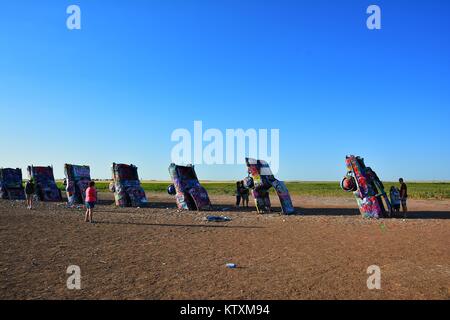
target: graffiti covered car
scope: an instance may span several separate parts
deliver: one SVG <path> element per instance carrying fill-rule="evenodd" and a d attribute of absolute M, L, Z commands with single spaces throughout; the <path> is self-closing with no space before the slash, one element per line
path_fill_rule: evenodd
<path fill-rule="evenodd" d="M 38 199 L 38 200 L 47 202 L 56 201 L 62 201 L 62 197 L 61 192 L 58 188 L 54 178 L 53 169 L 51 166 L 28 166 L 27 170 L 28 172 L 29 178 L 34 180 L 35 186 L 35 193 Z"/>
<path fill-rule="evenodd" d="M 113 181 L 110 185 L 110 191 L 114 193 L 115 201 L 115 205 L 122 207 L 142 207 L 147 205 L 148 201 L 144 190 L 141 186 L 138 174 L 137 167 L 133 165 L 112 163 L 112 173 Z"/>
<path fill-rule="evenodd" d="M 83 204 L 85 201 L 85 192 L 88 187 L 91 180 L 90 173 L 90 167 L 86 165 L 82 165 L 64 164 L 64 171 L 66 179 L 66 188 L 67 200 L 69 205 L 79 204 Z"/>
<path fill-rule="evenodd" d="M 294 214 L 295 212 L 289 192 L 284 182 L 276 179 L 273 174 L 268 163 L 263 160 L 259 160 L 251 158 L 247 158 L 245 159 L 248 170 L 248 176 L 243 181 L 246 188 L 251 189 L 255 202 L 258 213 L 271 212 L 271 206 L 269 192 L 270 188 L 274 187 L 280 201 L 282 212 L 284 214 Z"/>
<path fill-rule="evenodd" d="M 369 167 L 365 166 L 364 159 L 358 156 L 350 155 L 346 157 L 347 174 L 341 181 L 340 185 L 343 190 L 347 192 L 353 192 L 357 202 L 361 215 L 367 218 L 373 218 L 390 217 L 391 211 L 392 211 L 390 202 L 384 188 L 383 184 L 375 172 Z M 383 203 L 383 199 L 386 205 L 386 209 Z"/>
<path fill-rule="evenodd" d="M 25 200 L 25 194 L 22 182 L 22 171 L 18 168 L 14 169 L 10 168 L 0 168 L 0 199 L 19 200 Z"/>
<path fill-rule="evenodd" d="M 173 184 L 169 186 L 168 190 L 170 195 L 175 195 L 176 202 L 179 209 L 192 210 L 211 210 L 211 203 L 206 189 L 200 184 L 193 165 L 183 166 L 171 163 L 169 167 L 169 171 Z"/>

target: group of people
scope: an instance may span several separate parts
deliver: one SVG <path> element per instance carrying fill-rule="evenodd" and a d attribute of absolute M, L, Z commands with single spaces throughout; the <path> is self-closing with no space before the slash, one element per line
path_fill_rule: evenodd
<path fill-rule="evenodd" d="M 407 191 L 407 186 L 402 177 L 399 180 L 400 185 L 400 189 L 394 186 L 391 186 L 390 191 L 390 200 L 392 208 L 394 212 L 399 212 L 400 210 L 400 204 L 405 215 L 406 215 L 407 209 L 407 200 L 408 196 Z"/>
<path fill-rule="evenodd" d="M 236 207 L 239 207 L 242 199 L 242 207 L 249 207 L 249 189 L 248 189 L 244 187 L 244 183 L 242 180 L 236 182 L 236 188 L 235 192 L 236 200 Z"/>
<path fill-rule="evenodd" d="M 97 191 L 95 187 L 95 182 L 90 180 L 88 187 L 85 192 L 85 203 L 86 209 L 85 218 L 85 222 L 89 222 L 93 223 L 93 210 L 97 201 Z M 25 184 L 25 190 L 27 209 L 31 210 L 33 203 L 33 197 L 35 193 L 35 187 L 33 179 L 29 179 Z"/>
<path fill-rule="evenodd" d="M 407 186 L 402 177 L 399 180 L 400 185 L 400 189 L 394 186 L 391 186 L 390 191 L 390 201 L 393 209 L 396 213 L 400 211 L 400 204 L 405 215 L 407 211 L 407 200 L 408 196 L 407 191 Z M 93 210 L 97 201 L 97 191 L 95 187 L 95 182 L 91 181 L 85 192 L 85 203 L 86 209 L 85 218 L 85 222 L 89 222 L 93 223 Z M 236 182 L 236 188 L 235 192 L 236 198 L 236 207 L 239 207 L 242 200 L 242 207 L 249 207 L 249 189 L 244 187 L 244 183 L 242 180 Z M 33 196 L 35 193 L 35 186 L 32 178 L 25 183 L 25 190 L 27 209 L 31 210 L 33 203 Z"/>
<path fill-rule="evenodd" d="M 399 178 L 400 188 L 398 188 L 395 186 L 391 186 L 390 191 L 390 200 L 392 208 L 394 212 L 400 212 L 400 205 L 406 217 L 407 207 L 407 200 L 408 196 L 407 191 L 407 186 L 403 178 Z M 248 207 L 249 197 L 249 189 L 245 188 L 242 180 L 236 182 L 236 189 L 235 193 L 236 197 L 236 207 L 239 207 L 242 200 L 242 206 Z"/>

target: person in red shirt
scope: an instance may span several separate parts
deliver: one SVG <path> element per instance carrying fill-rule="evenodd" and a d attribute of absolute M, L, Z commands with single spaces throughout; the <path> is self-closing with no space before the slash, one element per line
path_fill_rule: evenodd
<path fill-rule="evenodd" d="M 95 183 L 96 182 L 92 181 L 89 183 L 89 187 L 86 190 L 85 199 L 86 211 L 85 218 L 85 222 L 89 222 L 93 223 L 93 217 L 92 219 L 93 214 L 93 210 L 97 201 L 97 191 L 95 187 Z"/>

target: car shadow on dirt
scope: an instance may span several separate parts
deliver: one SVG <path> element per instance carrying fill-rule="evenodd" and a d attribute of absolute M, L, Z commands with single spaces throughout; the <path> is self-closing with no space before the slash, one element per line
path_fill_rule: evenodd
<path fill-rule="evenodd" d="M 253 229 L 260 229 L 265 227 L 258 226 L 254 226 L 226 225 L 218 224 L 214 225 L 206 224 L 179 224 L 157 223 L 153 223 L 131 222 L 127 222 L 107 221 L 97 221 L 94 223 L 98 224 L 121 225 L 127 225 L 146 226 L 169 227 L 176 227 L 191 228 L 189 227 L 198 228 L 220 228 Z"/>
<path fill-rule="evenodd" d="M 359 209 L 343 208 L 296 208 L 296 211 L 301 214 L 307 216 L 313 215 L 318 216 L 356 216 L 360 215 Z M 450 211 L 411 211 L 406 214 L 406 219 L 450 219 Z M 402 211 L 397 216 L 391 217 L 394 219 L 403 219 L 404 217 Z"/>
<path fill-rule="evenodd" d="M 302 215 L 308 216 L 312 215 L 319 216 L 355 216 L 360 215 L 360 213 L 358 209 L 346 208 L 306 208 L 296 207 L 296 212 L 297 212 Z"/>
<path fill-rule="evenodd" d="M 407 212 L 406 219 L 450 219 L 450 211 L 409 211 L 411 212 Z M 399 217 L 395 217 L 401 219 L 403 218 L 403 213 L 401 213 Z"/>

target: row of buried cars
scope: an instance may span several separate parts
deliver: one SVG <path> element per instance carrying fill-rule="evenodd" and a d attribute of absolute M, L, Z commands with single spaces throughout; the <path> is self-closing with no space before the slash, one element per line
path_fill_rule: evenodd
<path fill-rule="evenodd" d="M 38 199 L 42 201 L 61 201 L 62 199 L 61 191 L 57 187 L 53 174 L 53 168 L 49 166 L 47 167 L 42 167 L 28 166 L 27 171 L 30 179 L 33 179 L 35 186 L 35 193 Z M 25 194 L 22 177 L 22 170 L 18 168 L 14 169 L 10 168 L 0 168 L 0 199 L 21 200 L 25 199 Z"/>
<path fill-rule="evenodd" d="M 291 214 L 295 212 L 289 193 L 284 183 L 276 179 L 270 170 L 268 163 L 262 160 L 247 158 L 248 175 L 244 180 L 244 186 L 252 191 L 258 213 L 271 212 L 269 189 L 273 186 L 281 202 L 282 213 Z M 186 210 L 211 210 L 212 206 L 207 191 L 199 181 L 193 165 L 182 166 L 172 163 L 169 167 L 169 172 L 172 182 L 167 189 L 168 193 L 174 196 L 178 208 Z M 114 194 L 115 204 L 121 207 L 145 207 L 148 203 L 145 192 L 141 185 L 138 174 L 138 168 L 134 165 L 112 163 L 112 179 L 109 188 Z M 83 204 L 85 200 L 85 192 L 91 180 L 90 167 L 85 165 L 64 164 L 65 186 L 68 205 Z M 35 186 L 35 196 L 38 200 L 47 202 L 56 201 L 62 201 L 62 194 L 56 183 L 53 172 L 53 166 L 28 166 L 27 170 L 29 179 L 33 179 Z M 25 198 L 21 169 L 1 168 L 0 173 L 0 199 L 21 200 Z"/>
<path fill-rule="evenodd" d="M 140 184 L 136 166 L 132 165 L 113 163 L 112 167 L 113 177 L 113 181 L 110 186 L 110 190 L 114 192 L 116 205 L 124 207 L 127 206 L 141 206 L 147 203 L 145 193 Z M 88 187 L 91 180 L 90 167 L 86 165 L 82 165 L 64 164 L 65 182 L 65 188 L 67 196 L 67 201 L 69 205 L 85 203 L 85 192 Z M 33 180 L 35 187 L 35 196 L 39 201 L 50 202 L 55 202 L 63 200 L 61 191 L 58 187 L 55 180 L 52 166 L 27 166 L 28 178 Z M 25 191 L 23 186 L 22 171 L 20 168 L 0 168 L 0 199 L 19 200 L 25 199 Z"/>
<path fill-rule="evenodd" d="M 344 191 L 353 192 L 362 216 L 369 218 L 391 217 L 392 208 L 381 181 L 376 174 L 370 167 L 366 167 L 363 158 L 351 155 L 346 157 L 347 174 L 341 182 L 341 187 Z M 266 161 L 246 158 L 247 171 L 248 175 L 243 180 L 244 187 L 251 190 L 258 213 L 271 212 L 270 189 L 273 187 L 281 203 L 281 213 L 286 214 L 294 214 L 295 212 L 290 195 L 285 183 L 275 178 Z M 169 167 L 169 172 L 172 182 L 167 189 L 168 193 L 174 196 L 178 208 L 188 210 L 212 210 L 210 199 L 206 190 L 199 181 L 193 165 L 182 166 L 172 163 Z M 148 203 L 145 192 L 141 185 L 138 174 L 138 168 L 134 165 L 112 163 L 112 181 L 109 187 L 110 191 L 114 193 L 115 205 L 122 207 L 145 207 Z M 65 186 L 68 204 L 71 205 L 84 203 L 85 192 L 91 179 L 89 166 L 82 165 L 64 164 Z M 55 181 L 52 167 L 29 166 L 27 170 L 29 178 L 34 180 L 35 186 L 35 195 L 39 201 L 62 201 L 62 195 Z M 21 200 L 25 198 L 21 169 L 0 168 L 0 199 Z"/>

